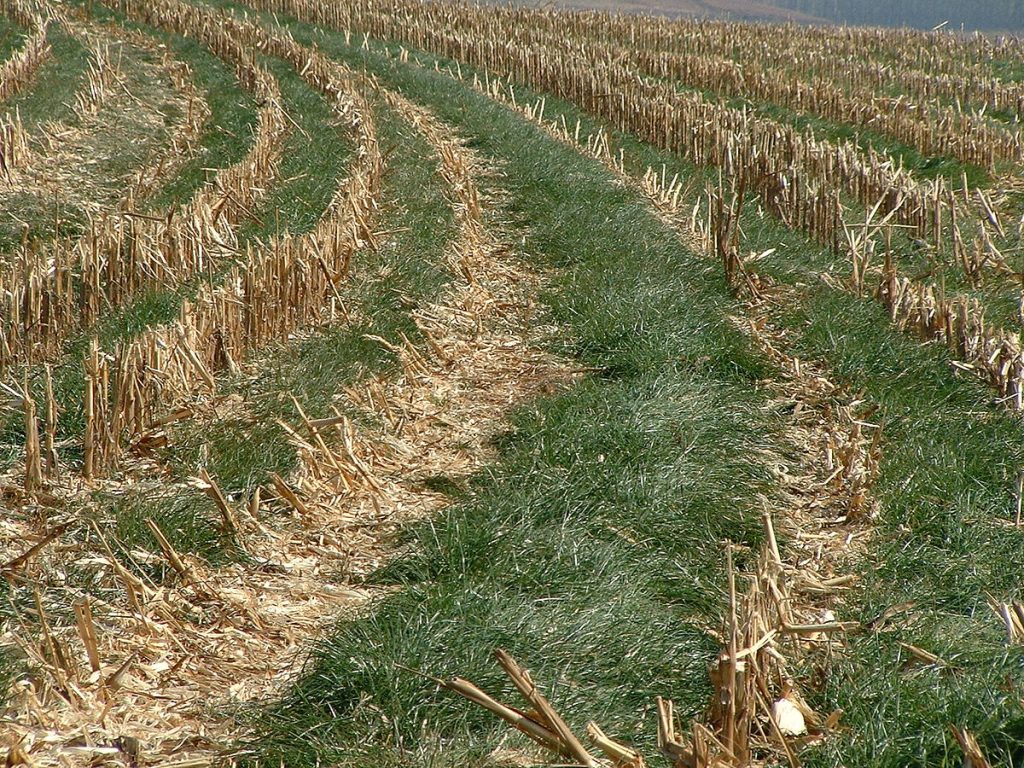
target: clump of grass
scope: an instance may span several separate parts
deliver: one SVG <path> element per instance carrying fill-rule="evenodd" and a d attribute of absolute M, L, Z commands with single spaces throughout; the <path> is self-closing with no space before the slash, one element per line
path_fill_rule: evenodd
<path fill-rule="evenodd" d="M 169 490 L 138 490 L 123 494 L 97 493 L 92 500 L 92 508 L 96 510 L 98 520 L 109 534 L 111 543 L 123 563 L 138 565 L 138 561 L 131 555 L 134 550 L 140 549 L 160 555 L 161 549 L 146 520 L 153 520 L 176 551 L 199 557 L 214 566 L 234 561 L 244 555 L 236 547 L 232 535 L 222 529 L 219 512 L 209 498 L 197 490 L 180 488 Z M 161 556 L 157 562 L 139 566 L 147 577 L 159 582 L 173 573 L 165 559 Z"/>
<path fill-rule="evenodd" d="M 145 201 L 144 210 L 164 210 L 171 205 L 184 203 L 204 184 L 217 169 L 228 167 L 242 158 L 250 146 L 255 123 L 255 104 L 250 94 L 240 88 L 234 75 L 227 65 L 194 40 L 164 33 L 147 27 L 147 34 L 158 35 L 172 50 L 175 56 L 189 64 L 197 87 L 205 96 L 210 112 L 197 148 L 196 155 L 177 169 L 173 177 L 161 185 L 160 189 Z"/>

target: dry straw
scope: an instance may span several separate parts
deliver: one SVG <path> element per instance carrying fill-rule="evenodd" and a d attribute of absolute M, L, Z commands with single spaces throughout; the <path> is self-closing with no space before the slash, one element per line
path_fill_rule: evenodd
<path fill-rule="evenodd" d="M 187 205 L 155 215 L 136 214 L 132 195 L 125 200 L 122 208 L 90 221 L 86 235 L 76 241 L 56 240 L 45 244 L 25 243 L 0 276 L 3 315 L 0 321 L 0 369 L 55 358 L 70 335 L 95 323 L 102 313 L 127 303 L 145 289 L 178 285 L 218 267 L 224 259 L 237 253 L 232 228 L 250 213 L 276 176 L 289 126 L 274 78 L 255 63 L 251 49 L 239 43 L 211 19 L 184 10 L 164 21 L 169 28 L 198 37 L 219 56 L 234 64 L 239 79 L 261 103 L 254 142 L 244 159 L 217 174 Z M 197 133 L 204 109 L 193 109 L 187 134 Z"/>
<path fill-rule="evenodd" d="M 40 65 L 47 59 L 51 52 L 48 40 L 48 21 L 34 11 L 30 5 L 19 0 L 4 0 L 0 5 L 0 13 L 29 30 L 24 42 L 9 58 L 0 64 L 0 101 L 4 100 L 24 89 L 33 79 Z"/>
<path fill-rule="evenodd" d="M 131 342 L 119 345 L 111 357 L 91 353 L 86 364 L 86 477 L 116 469 L 122 451 L 135 440 L 143 440 L 178 403 L 214 393 L 216 373 L 237 370 L 252 352 L 307 326 L 318 324 L 338 312 L 336 284 L 346 276 L 353 251 L 374 239 L 370 225 L 381 169 L 381 155 L 377 146 L 371 112 L 358 94 L 357 77 L 317 52 L 305 49 L 284 33 L 269 33 L 249 22 L 211 13 L 174 0 L 149 3 L 143 13 L 146 19 L 167 26 L 169 18 L 189 28 L 218 29 L 237 49 L 259 47 L 290 62 L 309 84 L 329 95 L 340 123 L 349 126 L 357 141 L 356 165 L 312 231 L 300 237 L 281 235 L 264 246 L 248 246 L 243 256 L 218 285 L 204 284 L 195 299 L 185 304 L 175 323 L 148 330 Z"/>

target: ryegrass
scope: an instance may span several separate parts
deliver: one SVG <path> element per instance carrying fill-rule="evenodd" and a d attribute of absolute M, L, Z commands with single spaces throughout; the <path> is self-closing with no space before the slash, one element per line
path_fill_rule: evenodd
<path fill-rule="evenodd" d="M 351 139 L 338 124 L 332 108 L 323 94 L 309 86 L 288 63 L 264 56 L 261 61 L 278 80 L 285 109 L 296 125 L 286 140 L 278 181 L 256 210 L 256 217 L 248 219 L 239 229 L 239 242 L 266 241 L 271 237 L 286 231 L 292 234 L 302 234 L 312 229 L 324 213 L 353 159 Z"/>
<path fill-rule="evenodd" d="M 33 131 L 47 122 L 62 120 L 69 121 L 74 118 L 72 107 L 76 93 L 84 86 L 89 64 L 89 52 L 76 37 L 70 34 L 59 24 L 50 24 L 48 35 L 48 41 L 51 47 L 51 55 L 39 68 L 31 87 L 4 101 L 5 110 L 11 112 L 18 111 L 26 128 Z"/>
<path fill-rule="evenodd" d="M 156 522 L 176 551 L 190 554 L 201 558 L 213 566 L 224 564 L 245 556 L 237 548 L 233 536 L 222 528 L 219 512 L 209 498 L 199 493 L 177 493 L 173 489 L 167 490 L 142 489 L 123 495 L 97 493 L 92 501 L 105 532 L 122 562 L 137 565 L 147 577 L 159 582 L 169 575 L 170 567 L 164 558 L 153 564 L 139 565 L 132 552 L 139 549 L 156 553 L 161 550 L 146 521 L 150 519 Z"/>
<path fill-rule="evenodd" d="M 23 125 L 30 134 L 37 134 L 45 122 L 61 120 L 70 121 L 75 117 L 71 108 L 76 93 L 84 85 L 89 59 L 88 51 L 75 37 L 69 34 L 57 23 L 49 26 L 48 38 L 51 48 L 51 56 L 39 67 L 31 87 L 8 98 L 3 104 L 5 114 L 20 114 Z M 33 192 L 19 192 L 15 194 L 7 194 L 3 206 L 5 215 L 0 223 L 0 253 L 8 251 L 20 242 L 26 229 L 31 239 L 48 239 L 60 236 L 75 236 L 80 233 L 84 220 L 84 212 L 58 198 L 44 196 Z"/>
<path fill-rule="evenodd" d="M 402 668 L 468 676 L 488 690 L 511 695 L 488 656 L 499 645 L 521 657 L 575 726 L 593 716 L 613 734 L 653 751 L 655 694 L 675 699 L 683 716 L 699 714 L 707 700 L 706 664 L 717 646 L 708 633 L 723 610 L 720 545 L 726 538 L 756 546 L 759 494 L 772 492 L 765 456 L 779 449 L 781 427 L 756 388 L 771 371 L 726 317 L 738 311 L 714 265 L 688 254 L 635 198 L 594 162 L 583 159 L 504 109 L 446 77 L 345 45 L 342 37 L 293 24 L 295 33 L 429 105 L 483 153 L 502 162 L 508 207 L 528 258 L 553 273 L 544 296 L 550 317 L 564 329 L 556 351 L 598 372 L 559 395 L 520 408 L 499 440 L 495 464 L 471 482 L 439 476 L 431 484 L 451 490 L 454 506 L 405 532 L 405 553 L 369 580 L 393 588 L 365 616 L 343 620 L 316 645 L 305 675 L 269 710 L 254 714 L 254 762 L 308 766 L 327 761 L 355 766 L 464 765 L 482 762 L 499 745 L 523 746 L 493 719 Z M 844 730 L 801 756 L 806 765 L 960 765 L 961 758 L 946 725 L 969 726 L 995 761 L 1013 765 L 1024 760 L 1020 649 L 1008 647 L 987 599 L 1021 598 L 1022 533 L 1011 526 L 1012 490 L 1024 453 L 1019 420 L 993 405 L 992 394 L 971 379 L 952 374 L 947 351 L 895 332 L 879 304 L 829 288 L 819 275 L 847 271 L 838 259 L 750 207 L 743 212 L 744 250 L 776 251 L 756 268 L 793 287 L 799 300 L 774 312 L 772 320 L 792 333 L 794 354 L 830 365 L 833 377 L 877 409 L 872 418 L 883 425 L 883 462 L 873 492 L 881 510 L 857 585 L 837 611 L 867 624 L 895 605 L 907 604 L 886 623 L 851 637 L 821 668 L 800 670 L 804 691 L 820 711 L 844 708 Z M 406 202 L 393 243 L 355 281 L 365 326 L 325 330 L 272 354 L 260 378 L 237 384 L 251 405 L 250 418 L 203 434 L 180 432 L 176 460 L 183 475 L 203 461 L 232 492 L 244 492 L 272 470 L 288 469 L 293 453 L 270 421 L 293 415 L 285 393 L 293 392 L 312 413 L 321 414 L 338 383 L 387 367 L 391 359 L 361 334 L 409 328 L 403 297 L 430 296 L 443 280 L 431 263 L 450 232 L 423 145 L 398 146 L 402 131 L 387 117 L 380 122 L 395 145 L 389 196 Z M 152 547 L 141 521 L 157 513 L 180 545 L 217 562 L 231 547 L 216 535 L 211 505 L 200 497 L 113 499 L 117 538 L 127 546 Z M 900 643 L 922 646 L 950 662 L 948 669 L 916 666 Z M 619 135 L 640 157 L 692 174 L 690 166 Z M 293 179 L 295 197 L 316 196 L 318 179 Z M 547 112 L 577 116 L 570 107 L 549 99 Z"/>
<path fill-rule="evenodd" d="M 807 669 L 807 679 L 824 680 L 813 703 L 825 711 L 843 707 L 847 736 L 829 740 L 804 761 L 814 765 L 959 765 L 961 757 L 946 727 L 951 722 L 980 734 L 992 757 L 1016 764 L 1024 737 L 1020 699 L 1012 692 L 1022 676 L 1021 652 L 1005 647 L 1001 625 L 986 603 L 989 595 L 1001 600 L 1020 598 L 1021 533 L 1005 524 L 1012 514 L 1014 480 L 1024 457 L 1024 444 L 1018 418 L 993 405 L 993 394 L 968 375 L 953 376 L 947 351 L 938 345 L 924 345 L 894 329 L 880 303 L 827 288 L 817 275 L 848 276 L 848 267 L 833 255 L 760 213 L 754 204 L 746 206 L 742 222 L 745 252 L 776 251 L 771 257 L 757 262 L 755 269 L 799 289 L 793 309 L 776 312 L 774 320 L 794 334 L 796 356 L 827 362 L 836 379 L 880 409 L 872 418 L 884 424 L 883 461 L 875 493 L 882 510 L 868 557 L 856 570 L 863 575 L 861 588 L 847 600 L 851 614 L 839 618 L 872 621 L 890 606 L 913 601 L 906 625 L 886 632 L 854 636 L 847 651 L 834 655 L 826 676 Z M 955 673 L 913 668 L 900 641 L 927 648 L 956 664 Z M 621 135 L 622 144 L 648 164 L 667 163 L 670 172 L 690 173 L 688 165 Z M 553 116 L 565 106 L 548 99 L 546 112 Z M 577 113 L 568 109 L 570 123 Z"/>
<path fill-rule="evenodd" d="M 227 65 L 194 40 L 160 32 L 152 28 L 145 28 L 146 33 L 157 36 L 170 47 L 179 59 L 188 62 L 196 85 L 204 95 L 210 110 L 210 116 L 205 123 L 196 155 L 178 168 L 174 176 L 146 201 L 145 210 L 163 209 L 171 205 L 185 203 L 218 169 L 228 167 L 241 159 L 249 148 L 255 124 L 255 105 L 250 94 L 239 87 L 237 80 Z"/>
<path fill-rule="evenodd" d="M 510 112 L 445 77 L 346 47 L 339 35 L 317 39 L 321 48 L 369 71 L 435 110 L 479 151 L 501 162 L 508 205 L 530 258 L 540 267 L 558 269 L 546 295 L 551 314 L 566 330 L 557 349 L 603 371 L 558 396 L 522 409 L 498 445 L 499 459 L 439 518 L 409 530 L 410 554 L 371 579 L 400 589 L 363 619 L 345 621 L 318 645 L 307 673 L 279 705 L 259 719 L 258 760 L 309 766 L 319 760 L 355 765 L 468 765 L 502 743 L 504 731 L 490 716 L 437 691 L 432 684 L 400 668 L 402 664 L 436 674 L 465 674 L 486 687 L 509 694 L 488 656 L 499 645 L 520 656 L 553 691 L 556 704 L 578 725 L 593 715 L 618 735 L 651 744 L 654 694 L 671 695 L 688 714 L 702 710 L 708 694 L 705 665 L 716 647 L 703 627 L 717 626 L 722 594 L 721 541 L 728 537 L 752 546 L 758 539 L 756 495 L 768 490 L 768 472 L 756 458 L 776 426 L 751 386 L 767 370 L 723 315 L 734 307 L 723 282 L 683 249 L 631 194 L 613 184 L 604 169 L 551 140 Z M 301 40 L 309 30 L 297 24 L 292 29 Z"/>
<path fill-rule="evenodd" d="M 925 345 L 893 328 L 883 307 L 869 297 L 857 298 L 822 284 L 819 274 L 848 277 L 848 265 L 748 204 L 743 214 L 744 253 L 776 251 L 753 268 L 799 289 L 793 308 L 776 312 L 774 320 L 794 334 L 796 356 L 826 362 L 836 379 L 880 409 L 871 419 L 885 424 L 881 475 L 874 490 L 882 511 L 868 557 L 856 570 L 863 575 L 861 588 L 847 600 L 851 613 L 839 618 L 872 621 L 890 606 L 913 601 L 906 628 L 852 637 L 848 651 L 835 655 L 826 676 L 807 669 L 807 678 L 825 681 L 813 703 L 823 711 L 844 708 L 845 737 L 829 740 L 804 762 L 814 765 L 959 765 L 961 756 L 946 727 L 951 722 L 980 734 L 992 757 L 1016 765 L 1024 738 L 1020 698 L 1011 693 L 1023 671 L 1020 651 L 1004 647 L 1001 625 L 986 603 L 989 594 L 1001 600 L 1020 598 L 1021 532 L 1005 525 L 1012 513 L 1014 480 L 1024 455 L 1019 419 L 993 404 L 993 394 L 967 374 L 953 375 L 947 351 L 939 345 Z M 908 655 L 899 642 L 922 646 L 954 662 L 959 670 L 945 673 L 905 666 Z M 688 176 L 692 167 L 623 135 L 616 136 L 628 150 L 645 162 Z M 553 116 L 566 107 L 549 99 L 546 112 Z M 993 308 L 993 296 L 988 294 L 985 307 Z"/>
<path fill-rule="evenodd" d="M 12 54 L 21 48 L 28 30 L 20 26 L 5 16 L 0 17 L 0 61 L 6 61 L 11 58 Z"/>
<path fill-rule="evenodd" d="M 971 380 L 951 377 L 946 353 L 936 346 L 921 346 L 890 331 L 884 311 L 869 302 L 823 290 L 812 294 L 792 321 L 806 327 L 802 345 L 807 354 L 828 357 L 839 375 L 881 407 L 874 418 L 884 422 L 884 457 L 875 493 L 882 510 L 859 590 L 846 602 L 852 618 L 870 622 L 891 606 L 909 602 L 914 606 L 884 631 L 853 637 L 846 652 L 837 656 L 821 693 L 825 705 L 845 708 L 850 736 L 825 743 L 812 764 L 833 766 L 838 758 L 851 764 L 890 766 L 959 764 L 958 752 L 945 729 L 948 722 L 967 727 L 980 736 L 992 760 L 1016 765 L 1024 740 L 1024 712 L 1015 691 L 1024 670 L 1024 657 L 1018 648 L 1007 648 L 1001 622 L 986 604 L 990 596 L 1000 600 L 1022 597 L 1018 575 L 1024 567 L 1022 532 L 1006 525 L 1012 518 L 1012 490 L 1017 469 L 1024 460 L 1024 443 L 1018 418 L 991 407 L 991 394 Z M 922 669 L 911 664 L 899 642 L 907 642 L 938 654 L 957 668 L 953 671 Z"/>

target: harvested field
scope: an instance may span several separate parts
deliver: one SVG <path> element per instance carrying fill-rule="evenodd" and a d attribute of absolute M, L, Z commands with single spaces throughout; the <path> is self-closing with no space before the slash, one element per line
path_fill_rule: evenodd
<path fill-rule="evenodd" d="M 1024 752 L 1024 431 L 1024 164 L 1022 40 L 942 33 L 782 25 L 396 0 L 9 1 L 0 28 L 0 404 L 0 756 L 14 766 L 602 766 L 617 767 L 1016 765 Z M 761 12 L 718 2 L 692 10 Z"/>

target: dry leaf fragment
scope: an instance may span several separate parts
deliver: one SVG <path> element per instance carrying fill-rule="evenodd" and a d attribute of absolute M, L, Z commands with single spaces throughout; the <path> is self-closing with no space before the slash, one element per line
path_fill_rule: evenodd
<path fill-rule="evenodd" d="M 803 714 L 797 706 L 787 698 L 779 698 L 772 706 L 772 716 L 778 725 L 780 731 L 787 736 L 800 736 L 807 733 L 806 721 Z"/>

